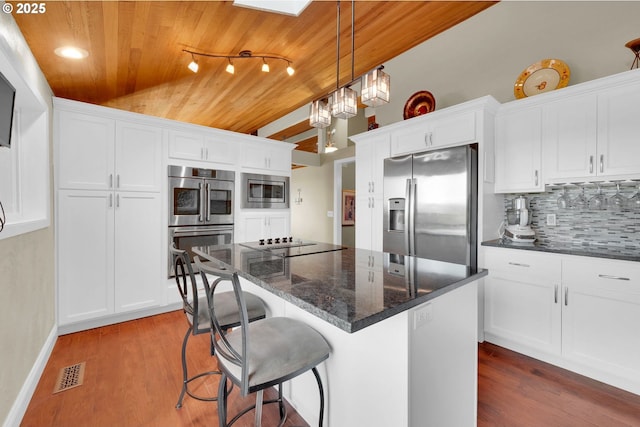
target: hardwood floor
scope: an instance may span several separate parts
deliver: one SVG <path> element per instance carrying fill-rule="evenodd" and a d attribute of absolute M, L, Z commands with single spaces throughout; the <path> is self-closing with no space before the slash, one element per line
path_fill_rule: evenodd
<path fill-rule="evenodd" d="M 479 348 L 479 368 L 478 427 L 538 427 L 542 426 L 547 427 L 640 427 L 640 396 L 626 392 L 599 382 L 488 343 L 482 343 Z"/>
<path fill-rule="evenodd" d="M 161 315 L 63 336 L 57 342 L 22 422 L 22 426 L 106 427 L 119 426 L 217 426 L 216 403 L 197 401 L 187 396 L 181 409 L 175 408 L 181 385 L 180 348 L 187 325 L 181 310 Z M 478 427 L 591 427 L 640 427 L 640 397 L 487 343 L 479 345 L 479 380 Z M 188 352 L 190 369 L 197 372 L 215 369 L 215 358 L 210 358 L 208 335 L 191 337 Z M 55 394 L 51 393 L 60 368 L 84 361 L 86 365 L 84 385 Z M 229 410 L 231 414 L 253 402 L 253 395 L 242 400 L 236 388 L 232 393 Z M 194 390 L 202 394 L 215 394 L 217 390 L 217 376 L 195 385 Z M 262 425 L 272 426 L 277 424 L 277 405 L 265 405 Z M 287 427 L 308 425 L 290 406 Z M 248 427 L 254 423 L 251 413 L 235 424 L 240 427 Z"/>

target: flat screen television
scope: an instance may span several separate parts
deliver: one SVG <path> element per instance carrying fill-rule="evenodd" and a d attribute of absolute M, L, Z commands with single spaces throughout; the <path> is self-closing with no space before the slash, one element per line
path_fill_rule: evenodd
<path fill-rule="evenodd" d="M 0 147 L 5 146 L 10 148 L 15 98 L 15 89 L 2 73 L 0 73 Z"/>

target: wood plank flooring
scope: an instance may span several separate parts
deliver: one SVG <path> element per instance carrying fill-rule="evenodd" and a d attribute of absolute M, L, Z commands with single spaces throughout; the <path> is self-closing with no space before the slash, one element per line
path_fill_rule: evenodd
<path fill-rule="evenodd" d="M 187 396 L 181 409 L 175 408 L 181 385 L 180 347 L 187 324 L 181 310 L 169 313 L 59 337 L 23 420 L 21 426 L 105 427 L 120 426 L 217 426 L 217 410 L 215 402 L 200 402 Z M 640 427 L 640 397 L 487 343 L 479 345 L 479 382 L 478 427 L 592 427 Z M 191 337 L 188 352 L 188 364 L 194 373 L 215 369 L 215 358 L 210 358 L 208 335 Z M 55 380 L 60 369 L 86 360 L 84 385 L 53 395 Z M 202 395 L 217 393 L 217 376 L 195 385 L 194 390 Z M 242 399 L 236 389 L 231 393 L 230 414 L 253 402 L 253 396 Z M 278 415 L 276 405 L 267 405 L 264 410 L 263 426 L 276 426 Z M 287 427 L 308 425 L 290 406 Z M 235 424 L 241 427 L 253 426 L 252 412 Z"/>

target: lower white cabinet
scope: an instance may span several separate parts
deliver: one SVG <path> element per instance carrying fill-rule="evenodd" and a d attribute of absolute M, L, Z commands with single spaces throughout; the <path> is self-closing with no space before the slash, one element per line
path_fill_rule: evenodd
<path fill-rule="evenodd" d="M 275 213 L 244 213 L 240 215 L 240 224 L 236 229 L 235 242 L 245 242 L 256 241 L 260 239 L 289 237 L 290 229 L 290 211 Z"/>
<path fill-rule="evenodd" d="M 540 253 L 532 251 L 485 247 L 485 267 L 490 271 L 485 281 L 485 340 L 579 373 L 640 395 L 640 334 L 636 331 L 640 321 L 640 263 L 597 258 Z"/>
<path fill-rule="evenodd" d="M 57 219 L 59 324 L 63 325 L 153 306 L 160 305 L 163 291 L 161 284 L 163 275 L 162 252 L 161 200 L 159 193 L 121 192 L 76 190 L 60 190 L 58 194 Z"/>
<path fill-rule="evenodd" d="M 564 295 L 562 324 L 563 342 L 563 356 L 577 363 L 594 367 L 635 383 L 637 388 L 635 392 L 640 394 L 640 334 L 638 330 L 640 323 L 640 263 L 635 263 L 596 259 L 565 259 L 563 263 L 563 277 Z"/>
<path fill-rule="evenodd" d="M 485 281 L 485 337 L 507 340 L 513 344 L 559 354 L 561 346 L 561 304 L 560 297 L 561 275 L 561 262 L 559 257 L 529 251 L 501 250 L 485 251 L 486 268 L 490 271 Z"/>

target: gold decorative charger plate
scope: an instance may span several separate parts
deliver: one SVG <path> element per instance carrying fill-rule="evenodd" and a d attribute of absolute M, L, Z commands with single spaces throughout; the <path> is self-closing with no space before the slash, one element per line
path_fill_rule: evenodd
<path fill-rule="evenodd" d="M 409 98 L 405 104 L 404 109 L 403 115 L 404 119 L 406 119 L 425 114 L 429 113 L 435 109 L 435 99 L 431 92 L 427 91 L 420 91 L 415 93 Z"/>
<path fill-rule="evenodd" d="M 567 86 L 570 78 L 570 70 L 567 64 L 558 59 L 544 59 L 529 66 L 519 75 L 514 86 L 514 96 L 518 99 L 535 95 L 557 89 L 562 88 Z"/>

